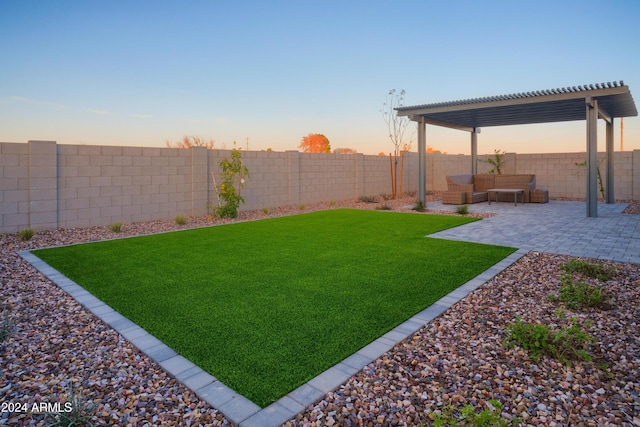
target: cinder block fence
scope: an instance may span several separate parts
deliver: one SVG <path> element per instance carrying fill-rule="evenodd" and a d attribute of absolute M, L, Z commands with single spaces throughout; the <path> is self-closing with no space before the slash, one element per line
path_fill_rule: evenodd
<path fill-rule="evenodd" d="M 217 203 L 214 180 L 220 180 L 218 161 L 231 155 L 229 150 L 208 150 L 202 147 L 187 149 L 117 146 L 62 145 L 52 141 L 30 141 L 26 143 L 0 143 L 0 233 L 13 233 L 25 228 L 44 229 L 81 227 L 174 218 L 178 214 L 198 216 L 206 214 L 207 201 Z M 242 158 L 251 175 L 241 193 L 247 202 L 240 209 L 248 210 L 354 198 L 391 192 L 389 157 L 367 155 L 310 154 L 293 151 L 281 152 L 245 151 Z M 585 153 L 551 154 L 510 154 L 506 156 L 505 173 L 536 173 L 538 187 L 547 188 L 551 197 L 585 198 L 586 189 L 585 168 L 575 165 L 585 160 Z M 640 150 L 615 153 L 615 198 L 640 200 Z M 428 154 L 427 159 L 427 191 L 446 189 L 445 175 L 467 173 L 471 170 L 470 156 L 458 155 Z M 403 173 L 403 189 L 408 192 L 417 190 L 417 153 L 405 153 Z M 479 162 L 478 171 L 489 170 L 488 164 Z M 600 166 L 602 177 L 606 177 L 604 161 Z"/>

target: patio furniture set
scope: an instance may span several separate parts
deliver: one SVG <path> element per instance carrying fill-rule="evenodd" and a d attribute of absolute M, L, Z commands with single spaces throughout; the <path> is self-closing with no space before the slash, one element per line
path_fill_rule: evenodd
<path fill-rule="evenodd" d="M 522 203 L 548 203 L 548 190 L 536 188 L 536 177 L 532 174 L 462 174 L 460 175 L 450 175 L 446 177 L 448 190 L 443 193 L 443 203 L 461 205 L 488 201 L 490 205 L 492 197 L 495 201 L 513 201 L 517 205 L 519 195 Z"/>

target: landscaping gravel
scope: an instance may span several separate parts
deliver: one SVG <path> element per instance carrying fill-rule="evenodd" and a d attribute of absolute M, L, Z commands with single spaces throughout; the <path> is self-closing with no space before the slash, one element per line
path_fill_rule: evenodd
<path fill-rule="evenodd" d="M 489 408 L 489 399 L 502 403 L 502 418 L 521 417 L 522 425 L 545 426 L 640 426 L 640 310 L 637 303 L 640 299 L 640 265 L 608 263 L 619 271 L 617 278 L 599 284 L 611 298 L 604 308 L 568 309 L 561 303 L 549 301 L 547 297 L 558 295 L 562 273 L 560 266 L 570 257 L 531 252 L 406 340 L 369 365 L 339 388 L 286 424 L 290 426 L 334 425 L 431 425 L 431 412 L 440 413 L 449 404 L 458 409 L 471 404 L 476 413 Z M 545 355 L 535 362 L 521 347 L 507 348 L 505 328 L 519 318 L 524 322 L 546 324 L 554 330 L 569 326 L 572 318 L 595 340 L 587 348 L 594 362 L 573 361 L 568 365 Z M 596 284 L 591 278 L 585 281 Z"/>
<path fill-rule="evenodd" d="M 606 307 L 572 310 L 546 298 L 558 292 L 562 272 L 559 267 L 568 257 L 531 252 L 411 337 L 368 366 L 363 371 L 286 424 L 293 426 L 353 425 L 431 425 L 429 414 L 451 404 L 457 409 L 468 404 L 479 410 L 486 408 L 489 398 L 501 401 L 503 416 L 521 416 L 525 425 L 640 426 L 640 312 L 637 305 L 640 295 L 640 265 L 611 263 L 620 273 L 612 280 L 599 284 L 611 297 Z M 20 250 L 107 239 L 230 222 L 199 217 L 182 226 L 168 220 L 123 225 L 121 233 L 113 233 L 108 226 L 38 232 L 30 241 L 22 242 L 17 234 L 0 234 L 0 332 L 9 332 L 0 345 L 0 425 L 43 425 L 46 415 L 33 413 L 33 405 L 64 403 L 69 397 L 70 386 L 83 401 L 92 425 L 153 426 L 230 425 L 227 419 L 168 375 L 157 365 L 17 256 Z M 520 347 L 504 347 L 505 327 L 519 316 L 526 322 L 542 322 L 558 328 L 575 318 L 594 339 L 589 348 L 595 362 L 573 362 L 568 366 L 547 357 L 532 362 Z M 240 213 L 240 221 L 344 207 L 375 209 L 385 205 L 394 210 L 408 211 L 415 198 L 367 203 L 355 200 Z M 638 204 L 631 204 L 628 213 L 639 213 Z M 18 412 L 8 412 L 9 405 Z"/>

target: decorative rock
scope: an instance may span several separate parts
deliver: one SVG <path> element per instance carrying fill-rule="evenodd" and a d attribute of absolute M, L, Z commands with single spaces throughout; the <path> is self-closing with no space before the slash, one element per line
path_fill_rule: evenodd
<path fill-rule="evenodd" d="M 569 425 L 640 425 L 640 364 L 637 357 L 640 349 L 637 302 L 640 298 L 640 265 L 606 262 L 618 270 L 617 277 L 603 284 L 587 277 L 580 280 L 600 286 L 613 299 L 608 309 L 563 310 L 567 316 L 559 319 L 556 309 L 563 307 L 545 298 L 558 293 L 563 272 L 560 267 L 570 257 L 532 252 L 492 279 L 350 379 L 344 385 L 284 424 L 288 427 L 327 425 L 432 425 L 430 414 L 450 404 L 457 410 L 471 403 L 477 412 L 488 408 L 487 401 L 495 397 L 503 406 L 503 415 L 520 416 L 526 424 Z M 221 413 L 202 401 L 124 339 L 73 300 L 16 255 L 19 250 L 38 248 L 179 229 L 171 220 L 128 225 L 117 236 L 106 227 L 38 232 L 31 241 L 22 242 L 17 235 L 0 235 L 0 313 L 16 327 L 1 344 L 0 396 L 3 402 L 44 401 L 55 395 L 64 398 L 69 383 L 94 410 L 92 425 L 169 426 L 231 426 Z M 568 366 L 544 356 L 532 363 L 527 352 L 516 346 L 510 349 L 504 347 L 505 327 L 520 317 L 526 322 L 566 326 L 574 316 L 594 341 L 589 348 L 595 359 L 607 361 L 606 371 L 597 364 L 575 361 Z M 2 413 L 0 425 L 41 425 L 44 419 L 32 414 Z M 370 204 L 353 202 L 310 206 L 305 209 L 350 207 L 375 208 Z M 273 209 L 268 217 L 298 213 L 298 207 Z M 268 216 L 257 211 L 240 213 L 240 221 Z M 207 218 L 192 218 L 188 226 L 211 225 Z M 413 204 L 414 200 L 387 201 L 394 208 Z M 630 211 L 640 212 L 640 204 L 635 203 Z"/>

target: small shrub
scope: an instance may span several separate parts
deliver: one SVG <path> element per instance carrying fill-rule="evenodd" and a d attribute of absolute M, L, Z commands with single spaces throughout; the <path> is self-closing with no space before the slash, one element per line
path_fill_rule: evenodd
<path fill-rule="evenodd" d="M 177 215 L 174 220 L 176 224 L 180 225 L 184 225 L 187 223 L 187 219 L 186 216 L 182 215 Z"/>
<path fill-rule="evenodd" d="M 269 213 L 269 209 L 265 207 L 266 208 L 262 208 L 261 210 L 263 214 L 267 215 Z"/>
<path fill-rule="evenodd" d="M 571 275 L 568 273 L 562 277 L 561 281 L 562 285 L 559 292 L 558 299 L 564 302 L 568 308 L 596 307 L 602 304 L 605 297 L 604 292 L 601 287 L 587 284 L 583 281 L 574 282 Z"/>
<path fill-rule="evenodd" d="M 469 213 L 467 205 L 460 205 L 456 207 L 456 212 L 461 215 L 466 215 Z"/>
<path fill-rule="evenodd" d="M 111 224 L 110 228 L 112 232 L 116 233 L 120 233 L 122 229 L 122 223 L 116 222 L 118 223 L 115 223 Z"/>
<path fill-rule="evenodd" d="M 299 210 L 304 210 L 306 208 L 306 204 L 300 204 L 298 207 Z"/>
<path fill-rule="evenodd" d="M 579 272 L 589 277 L 596 278 L 602 281 L 607 281 L 616 275 L 616 269 L 600 263 L 594 263 L 577 259 L 573 259 L 568 262 L 561 265 L 561 267 L 565 272 L 570 273 Z"/>
<path fill-rule="evenodd" d="M 543 355 L 547 355 L 558 359 L 565 363 L 569 363 L 569 359 L 575 359 L 587 361 L 591 361 L 591 357 L 587 352 L 585 348 L 589 342 L 593 342 L 593 338 L 586 334 L 577 323 L 575 318 L 571 319 L 571 325 L 568 327 L 563 327 L 557 332 L 552 331 L 547 325 L 542 324 L 522 323 L 519 317 L 515 323 L 508 325 L 506 330 L 507 338 L 505 343 L 508 348 L 518 345 L 529 352 L 530 359 L 537 360 Z"/>
<path fill-rule="evenodd" d="M 462 408 L 458 417 L 455 416 L 453 405 L 448 405 L 444 407 L 440 414 L 432 413 L 428 416 L 434 421 L 434 427 L 457 426 L 474 426 L 478 427 L 491 426 L 503 427 L 516 426 L 521 422 L 520 418 L 515 417 L 510 420 L 506 420 L 501 417 L 502 404 L 496 400 L 490 400 L 486 403 L 489 408 L 477 413 L 472 405 L 466 405 Z"/>
<path fill-rule="evenodd" d="M 225 203 L 217 208 L 217 213 L 219 217 L 237 218 L 238 214 L 239 205 L 245 203 L 244 198 L 240 195 L 240 191 L 244 186 L 245 182 L 245 178 L 249 178 L 249 172 L 247 168 L 242 162 L 242 155 L 239 149 L 235 148 L 231 150 L 231 159 L 222 159 L 219 163 L 222 181 L 217 189 L 219 200 L 223 200 Z"/>
<path fill-rule="evenodd" d="M 58 413 L 52 413 L 48 414 L 48 421 L 47 425 L 51 427 L 77 427 L 92 426 L 90 422 L 94 406 L 88 403 L 80 396 L 76 395 L 71 384 L 70 383 L 67 395 L 67 403 L 70 404 L 70 410 Z"/>
<path fill-rule="evenodd" d="M 374 208 L 377 210 L 392 210 L 392 208 L 388 205 L 385 203 L 380 205 L 379 205 Z"/>
<path fill-rule="evenodd" d="M 412 209 L 418 212 L 424 212 L 425 210 L 425 205 L 423 201 L 418 200 Z"/>
<path fill-rule="evenodd" d="M 19 234 L 22 241 L 27 241 L 31 239 L 35 234 L 36 233 L 34 229 L 30 228 L 26 228 L 24 229 L 19 231 Z"/>
<path fill-rule="evenodd" d="M 377 202 L 377 198 L 374 196 L 360 196 L 359 199 L 361 202 L 368 203 L 375 203 Z"/>
<path fill-rule="evenodd" d="M 392 195 L 386 194 L 387 193 L 383 193 L 379 195 L 383 200 L 387 201 L 391 199 L 392 199 Z"/>
<path fill-rule="evenodd" d="M 13 329 L 13 325 L 9 320 L 7 317 L 2 323 L 0 327 L 0 342 L 2 342 L 12 333 Z"/>
<path fill-rule="evenodd" d="M 210 221 L 214 219 L 217 215 L 217 208 L 211 201 L 207 201 L 206 205 L 205 205 L 207 213 L 207 217 Z"/>
<path fill-rule="evenodd" d="M 337 205 L 337 201 L 333 200 L 329 202 L 329 205 L 332 206 L 332 207 Z"/>

